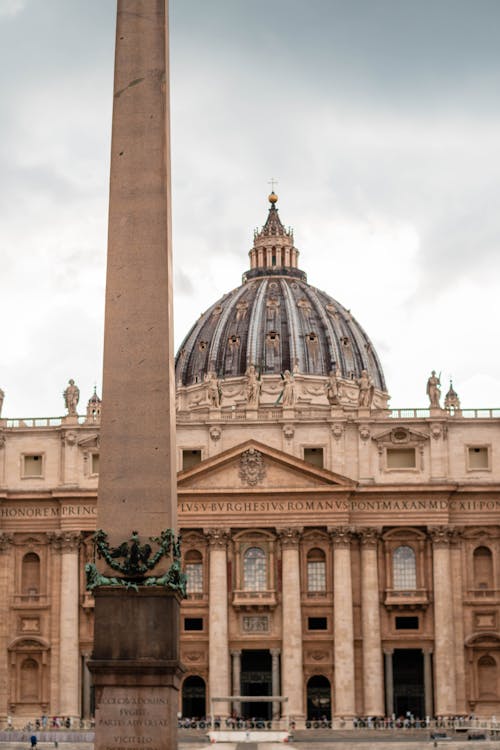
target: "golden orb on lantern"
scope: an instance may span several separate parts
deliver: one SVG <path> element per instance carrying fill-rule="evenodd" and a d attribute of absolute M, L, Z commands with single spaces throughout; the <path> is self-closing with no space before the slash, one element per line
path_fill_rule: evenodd
<path fill-rule="evenodd" d="M 270 195 L 269 194 L 268 199 L 271 204 L 275 204 L 278 200 L 278 196 L 273 190 Z"/>

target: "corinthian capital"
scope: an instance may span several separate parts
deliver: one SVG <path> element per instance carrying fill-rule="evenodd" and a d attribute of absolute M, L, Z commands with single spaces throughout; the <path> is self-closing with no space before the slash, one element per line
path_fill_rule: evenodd
<path fill-rule="evenodd" d="M 226 548 L 230 537 L 230 531 L 226 529 L 214 528 L 203 529 L 204 534 L 208 538 L 209 546 L 212 548 Z"/>
<path fill-rule="evenodd" d="M 277 529 L 278 536 L 281 542 L 282 547 L 297 547 L 300 541 L 302 535 L 303 529 L 301 528 L 295 528 L 289 527 L 285 528 Z"/>
<path fill-rule="evenodd" d="M 365 547 L 374 547 L 376 548 L 381 535 L 381 531 L 379 528 L 365 527 L 357 530 L 357 533 L 360 539 L 361 545 Z"/>
<path fill-rule="evenodd" d="M 328 531 L 334 545 L 340 547 L 350 547 L 350 544 L 355 532 L 354 531 L 353 527 L 344 527 L 340 526 L 338 527 L 329 527 Z"/>
<path fill-rule="evenodd" d="M 454 529 L 451 527 L 442 525 L 444 526 L 440 526 L 428 527 L 428 532 L 434 547 L 437 548 L 441 548 L 448 547 L 453 539 L 454 533 Z"/>
<path fill-rule="evenodd" d="M 77 551 L 82 540 L 82 534 L 77 531 L 58 531 L 54 532 L 48 532 L 47 537 L 49 542 L 53 548 L 62 552 Z"/>

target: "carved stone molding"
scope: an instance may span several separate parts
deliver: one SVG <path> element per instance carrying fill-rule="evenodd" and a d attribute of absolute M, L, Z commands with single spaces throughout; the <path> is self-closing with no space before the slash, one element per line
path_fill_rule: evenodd
<path fill-rule="evenodd" d="M 342 527 L 329 527 L 328 530 L 332 541 L 335 546 L 342 547 L 350 547 L 350 544 L 355 532 L 353 527 Z"/>
<path fill-rule="evenodd" d="M 437 548 L 444 548 L 449 546 L 453 538 L 455 532 L 454 528 L 447 526 L 436 526 L 434 527 L 428 527 L 428 532 L 434 547 Z"/>
<path fill-rule="evenodd" d="M 240 460 L 240 464 L 239 475 L 242 482 L 250 486 L 254 486 L 263 480 L 266 473 L 266 469 L 262 453 L 256 449 L 250 448 L 242 453 Z"/>
<path fill-rule="evenodd" d="M 381 529 L 377 528 L 365 527 L 357 530 L 361 545 L 365 547 L 377 547 L 378 542 L 381 536 Z"/>
<path fill-rule="evenodd" d="M 0 532 L 0 552 L 3 552 L 8 550 L 10 546 L 13 542 L 13 538 L 12 535 L 4 532 Z"/>
<path fill-rule="evenodd" d="M 300 541 L 302 535 L 303 529 L 301 528 L 282 528 L 277 530 L 277 532 L 281 542 L 282 547 L 297 547 Z"/>
<path fill-rule="evenodd" d="M 212 548 L 221 548 L 226 549 L 228 542 L 230 538 L 230 534 L 228 530 L 217 528 L 208 528 L 204 530 L 204 535 L 208 538 L 209 546 Z"/>
<path fill-rule="evenodd" d="M 73 552 L 78 550 L 82 540 L 82 535 L 80 532 L 72 531 L 58 531 L 54 532 L 48 532 L 47 537 L 52 547 L 57 550 L 63 552 Z"/>

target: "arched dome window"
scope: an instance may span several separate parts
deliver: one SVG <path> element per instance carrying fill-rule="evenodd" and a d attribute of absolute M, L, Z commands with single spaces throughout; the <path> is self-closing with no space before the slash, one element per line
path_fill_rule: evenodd
<path fill-rule="evenodd" d="M 22 560 L 21 577 L 21 593 L 25 596 L 38 596 L 40 592 L 40 558 L 36 553 L 32 552 L 25 554 Z"/>
<path fill-rule="evenodd" d="M 414 590 L 417 588 L 416 581 L 416 558 L 414 550 L 409 545 L 403 545 L 396 548 L 393 553 L 393 588 L 396 590 Z"/>
<path fill-rule="evenodd" d="M 243 578 L 244 590 L 249 591 L 265 591 L 267 588 L 267 560 L 266 555 L 263 549 L 259 547 L 250 547 L 245 551 L 243 561 Z"/>
<path fill-rule="evenodd" d="M 325 552 L 318 548 L 310 549 L 307 555 L 307 592 L 317 592 L 326 593 L 326 559 Z"/>
<path fill-rule="evenodd" d="M 185 559 L 186 591 L 188 595 L 195 594 L 203 592 L 203 565 L 202 556 L 200 552 L 196 550 L 189 550 L 186 554 Z"/>
<path fill-rule="evenodd" d="M 474 550 L 473 557 L 474 588 L 479 589 L 493 589 L 493 562 L 491 550 L 485 546 L 479 546 Z"/>

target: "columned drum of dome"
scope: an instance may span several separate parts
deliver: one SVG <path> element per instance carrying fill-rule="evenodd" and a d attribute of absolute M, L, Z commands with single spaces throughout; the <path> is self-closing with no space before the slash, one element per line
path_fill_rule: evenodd
<path fill-rule="evenodd" d="M 176 357 L 176 380 L 179 385 L 187 386 L 204 381 L 210 372 L 220 379 L 243 376 L 252 364 L 261 376 L 283 373 L 287 370 L 304 375 L 327 376 L 333 369 L 341 379 L 352 381 L 359 379 L 364 369 L 376 389 L 386 393 L 386 384 L 380 363 L 370 339 L 348 309 L 324 292 L 308 284 L 306 274 L 298 268 L 299 251 L 294 246 L 293 232 L 282 224 L 276 206 L 277 196 L 271 192 L 269 215 L 261 231 L 255 233 L 253 246 L 249 253 L 250 269 L 243 276 L 242 285 L 223 296 L 201 315 L 184 340 Z"/>

